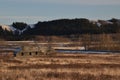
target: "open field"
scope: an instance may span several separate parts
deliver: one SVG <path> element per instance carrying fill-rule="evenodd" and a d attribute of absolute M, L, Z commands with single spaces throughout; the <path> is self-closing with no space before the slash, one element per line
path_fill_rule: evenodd
<path fill-rule="evenodd" d="M 120 54 L 57 54 L 55 55 L 44 56 L 30 57 L 23 56 L 15 57 L 1 57 L 0 60 L 0 80 L 119 80 L 120 78 Z"/>

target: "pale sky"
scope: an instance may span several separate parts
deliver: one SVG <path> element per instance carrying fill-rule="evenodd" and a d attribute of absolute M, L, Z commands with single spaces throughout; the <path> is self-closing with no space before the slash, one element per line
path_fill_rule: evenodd
<path fill-rule="evenodd" d="M 39 21 L 44 21 L 57 19 L 68 18 L 72 19 L 73 18 L 86 18 L 95 20 L 100 19 L 107 19 L 116 18 L 120 19 L 120 0 L 0 0 L 0 24 L 12 24 L 14 22 L 25 22 L 30 24 L 37 23 Z"/>

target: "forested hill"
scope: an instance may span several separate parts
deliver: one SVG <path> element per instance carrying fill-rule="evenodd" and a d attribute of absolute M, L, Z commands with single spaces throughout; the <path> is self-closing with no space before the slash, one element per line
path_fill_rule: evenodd
<path fill-rule="evenodd" d="M 82 18 L 78 19 L 78 18 L 76 19 L 62 19 L 49 21 L 39 22 L 35 24 L 27 24 L 23 22 L 15 22 L 11 25 L 5 26 L 7 25 L 1 25 L 0 28 L 0 36 L 7 35 L 15 35 L 19 36 L 24 35 L 63 35 L 80 34 L 93 34 L 110 33 L 119 33 L 120 31 L 120 20 L 118 19 L 112 18 L 114 19 L 106 20 L 97 20 L 97 21 L 85 19 L 86 18 Z"/>
<path fill-rule="evenodd" d="M 29 29 L 24 32 L 24 34 L 40 35 L 63 35 L 78 34 L 93 34 L 108 33 L 116 33 L 120 32 L 120 20 L 116 19 L 106 20 L 102 20 L 94 21 L 86 19 L 59 19 L 61 20 L 57 20 L 42 22 L 37 22 L 39 23 L 35 24 L 35 28 Z"/>

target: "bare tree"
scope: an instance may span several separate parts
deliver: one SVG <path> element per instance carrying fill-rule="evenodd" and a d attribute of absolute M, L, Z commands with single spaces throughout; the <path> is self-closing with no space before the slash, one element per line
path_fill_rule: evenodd
<path fill-rule="evenodd" d="M 91 36 L 89 34 L 85 34 L 83 35 L 82 36 L 82 44 L 85 48 L 85 50 L 88 50 L 89 46 L 90 48 L 91 40 Z"/>

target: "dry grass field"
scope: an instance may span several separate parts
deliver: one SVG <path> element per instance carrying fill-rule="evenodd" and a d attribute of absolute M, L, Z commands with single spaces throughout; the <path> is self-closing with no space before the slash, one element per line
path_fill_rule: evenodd
<path fill-rule="evenodd" d="M 29 57 L 24 56 L 14 57 L 0 57 L 0 80 L 120 80 L 120 54 L 57 54 L 55 55 L 43 56 Z"/>

